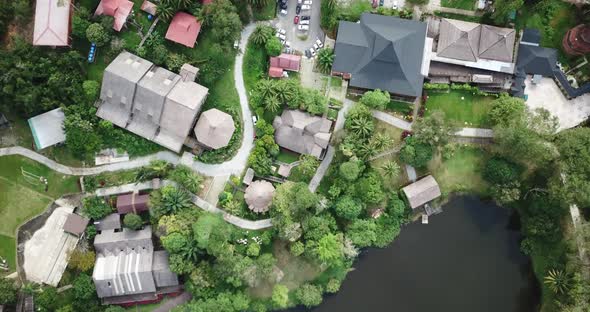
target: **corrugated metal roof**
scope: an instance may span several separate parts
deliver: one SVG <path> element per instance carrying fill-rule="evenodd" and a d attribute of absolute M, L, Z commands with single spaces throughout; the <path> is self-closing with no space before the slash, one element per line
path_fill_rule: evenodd
<path fill-rule="evenodd" d="M 403 188 L 402 190 L 405 194 L 409 202 L 412 209 L 419 207 L 441 196 L 441 192 L 439 187 L 435 179 L 430 175 L 426 177 Z"/>

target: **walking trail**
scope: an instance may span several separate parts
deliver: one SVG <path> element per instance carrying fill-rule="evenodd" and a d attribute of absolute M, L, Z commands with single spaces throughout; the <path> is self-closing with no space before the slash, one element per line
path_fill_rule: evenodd
<path fill-rule="evenodd" d="M 408 131 L 412 131 L 412 123 L 411 123 L 389 114 L 381 111 L 373 110 L 372 113 L 373 117 L 379 120 L 389 124 L 397 128 Z M 490 139 L 494 137 L 493 130 L 489 129 L 479 128 L 462 128 L 454 134 L 458 137 L 471 138 L 485 138 Z"/>
<path fill-rule="evenodd" d="M 241 228 L 249 230 L 259 230 L 272 227 L 272 223 L 271 219 L 266 219 L 254 221 L 241 218 L 230 214 L 206 201 L 202 198 L 194 194 L 190 194 L 192 202 L 201 209 L 209 212 L 222 214 L 225 221 Z M 98 189 L 93 193 L 97 196 L 108 196 L 145 190 L 155 188 L 151 180 L 146 182 L 136 183 L 132 183 L 113 187 L 101 188 Z M 168 180 L 164 180 L 158 185 L 163 186 L 169 185 L 178 186 L 175 182 Z"/>

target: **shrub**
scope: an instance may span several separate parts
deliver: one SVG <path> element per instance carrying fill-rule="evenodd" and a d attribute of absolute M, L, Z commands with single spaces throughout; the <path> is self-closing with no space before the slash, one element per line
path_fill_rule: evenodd
<path fill-rule="evenodd" d="M 361 165 L 360 167 L 360 162 L 358 161 L 349 160 L 349 161 L 342 163 L 339 168 L 339 173 L 341 177 L 348 181 L 353 181 L 357 180 L 362 170 Z"/>
<path fill-rule="evenodd" d="M 484 169 L 483 176 L 486 180 L 493 184 L 505 184 L 519 180 L 520 172 L 521 171 L 520 167 L 516 164 L 503 158 L 497 157 L 492 157 L 486 164 Z"/>
<path fill-rule="evenodd" d="M 126 227 L 133 230 L 138 230 L 142 227 L 143 223 L 143 222 L 140 216 L 136 214 L 132 213 L 129 213 L 125 215 L 123 222 L 125 227 Z"/>
<path fill-rule="evenodd" d="M 278 38 L 276 37 L 272 37 L 266 41 L 265 46 L 266 51 L 269 56 L 277 56 L 281 53 L 282 49 L 282 44 Z"/>
<path fill-rule="evenodd" d="M 337 215 L 348 220 L 352 220 L 356 218 L 360 215 L 364 208 L 363 203 L 352 197 L 347 194 L 339 199 L 334 208 Z"/>
<path fill-rule="evenodd" d="M 83 213 L 87 216 L 94 220 L 98 220 L 103 218 L 113 212 L 112 207 L 107 204 L 103 199 L 96 196 L 91 197 L 83 199 Z"/>
<path fill-rule="evenodd" d="M 319 305 L 322 301 L 322 289 L 317 286 L 309 284 L 305 284 L 298 288 L 295 292 L 295 297 L 299 303 L 309 308 L 315 306 Z"/>
<path fill-rule="evenodd" d="M 89 41 L 94 43 L 99 47 L 103 46 L 108 42 L 109 42 L 111 38 L 109 33 L 105 30 L 101 24 L 97 23 L 92 23 L 94 24 L 89 25 L 87 29 L 86 30 L 86 36 Z"/>
<path fill-rule="evenodd" d="M 327 284 L 326 287 L 326 292 L 331 293 L 336 293 L 339 291 L 341 284 L 340 280 L 334 279 L 330 279 Z"/>
<path fill-rule="evenodd" d="M 290 246 L 290 253 L 294 256 L 299 256 L 304 253 L 305 249 L 304 245 L 302 242 L 298 241 L 293 243 Z"/>

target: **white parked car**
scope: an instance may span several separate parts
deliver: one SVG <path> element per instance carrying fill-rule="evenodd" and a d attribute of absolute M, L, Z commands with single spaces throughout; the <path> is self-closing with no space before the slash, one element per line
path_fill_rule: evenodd
<path fill-rule="evenodd" d="M 299 25 L 309 25 L 310 23 L 310 21 L 308 20 L 300 20 Z"/>
<path fill-rule="evenodd" d="M 322 47 L 324 46 L 321 40 L 320 39 L 316 39 L 316 43 L 320 48 L 324 48 Z"/>
<path fill-rule="evenodd" d="M 393 9 L 397 10 L 398 8 L 398 3 L 399 2 L 395 1 L 393 3 Z"/>
<path fill-rule="evenodd" d="M 305 4 L 301 6 L 301 10 L 306 11 L 304 10 L 309 10 L 312 8 L 310 7 L 312 6 L 308 5 Z"/>
<path fill-rule="evenodd" d="M 304 0 L 303 3 L 305 5 L 312 5 L 312 0 Z"/>
<path fill-rule="evenodd" d="M 297 0 L 297 4 L 300 4 L 298 5 L 302 4 L 302 0 Z"/>
<path fill-rule="evenodd" d="M 286 16 L 288 14 L 287 10 L 284 10 L 284 9 L 280 11 L 280 14 L 284 16 Z"/>
<path fill-rule="evenodd" d="M 313 47 L 316 51 L 319 50 L 319 46 L 318 45 L 314 43 L 313 46 Z"/>
<path fill-rule="evenodd" d="M 302 31 L 306 31 L 309 30 L 309 25 L 299 25 L 297 26 L 298 30 Z"/>
<path fill-rule="evenodd" d="M 286 30 L 281 28 L 278 28 L 277 31 L 279 33 L 283 35 L 287 34 L 286 33 Z"/>
<path fill-rule="evenodd" d="M 277 34 L 277 36 L 281 41 L 285 41 L 286 40 L 286 36 L 282 34 Z"/>
<path fill-rule="evenodd" d="M 316 56 L 316 52 L 314 48 L 310 48 L 310 50 L 312 57 L 315 57 Z"/>
<path fill-rule="evenodd" d="M 285 47 L 289 48 L 291 45 L 292 44 L 288 41 L 287 41 L 284 43 Z"/>

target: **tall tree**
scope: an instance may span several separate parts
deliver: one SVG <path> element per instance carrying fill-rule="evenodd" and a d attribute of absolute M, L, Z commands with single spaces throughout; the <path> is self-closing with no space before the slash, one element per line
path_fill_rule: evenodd
<path fill-rule="evenodd" d="M 324 48 L 319 51 L 317 61 L 318 59 L 317 65 L 321 72 L 326 73 L 330 73 L 334 60 L 335 56 L 334 51 L 333 49 Z"/>

